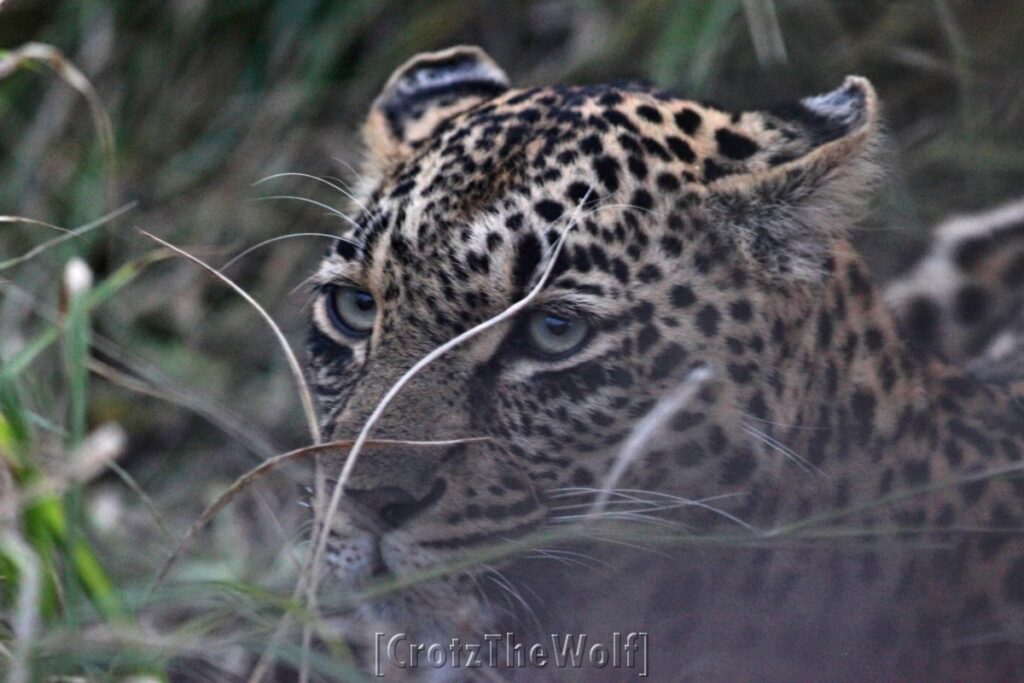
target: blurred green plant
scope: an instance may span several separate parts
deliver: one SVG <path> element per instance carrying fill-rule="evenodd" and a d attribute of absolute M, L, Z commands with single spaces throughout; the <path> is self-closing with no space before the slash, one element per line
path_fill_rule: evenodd
<path fill-rule="evenodd" d="M 40 611 L 43 626 L 56 620 L 82 621 L 84 606 L 80 593 L 105 622 L 125 622 L 131 619 L 130 612 L 101 563 L 87 536 L 82 511 L 81 483 L 73 478 L 76 461 L 91 457 L 81 449 L 86 442 L 88 391 L 88 358 L 91 311 L 125 287 L 153 257 L 148 257 L 124 265 L 93 289 L 87 267 L 80 260 L 69 267 L 63 294 L 67 306 L 61 323 L 47 328 L 14 357 L 0 361 L 0 459 L 10 476 L 11 490 L 4 491 L 3 525 L 14 538 L 23 538 L 26 546 L 19 550 L 8 543 L 5 551 L 0 551 L 0 590 L 7 605 L 30 583 L 42 584 L 37 605 L 22 601 L 19 609 Z M 55 343 L 63 338 L 66 384 L 70 401 L 66 426 L 47 425 L 49 429 L 63 437 L 64 450 L 73 460 L 64 464 L 65 474 L 51 472 L 36 458 L 40 448 L 31 423 L 31 412 L 21 399 L 18 383 L 20 377 L 46 348 Z M 41 579 L 24 575 L 30 568 L 41 572 Z M 24 561 L 26 551 L 35 556 L 35 562 Z"/>

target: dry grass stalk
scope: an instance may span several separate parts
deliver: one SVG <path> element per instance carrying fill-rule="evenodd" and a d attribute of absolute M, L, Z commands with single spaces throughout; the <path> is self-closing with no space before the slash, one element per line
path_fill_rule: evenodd
<path fill-rule="evenodd" d="M 102 226 L 133 209 L 137 203 L 131 202 L 93 221 L 72 230 L 68 230 L 39 221 L 13 216 L 0 216 L 0 222 L 22 222 L 46 226 L 63 232 L 64 234 L 36 246 L 21 255 L 0 262 L 0 272 L 28 261 L 51 248 L 69 240 L 73 239 Z"/>
<path fill-rule="evenodd" d="M 214 268 L 195 256 L 144 230 L 136 228 L 145 236 L 198 265 L 215 276 L 230 287 L 255 309 L 264 320 L 275 336 L 285 356 L 298 389 L 308 428 L 313 441 L 318 444 L 321 439 L 312 396 L 300 365 L 283 332 L 266 310 L 247 292 L 233 281 Z"/>
<path fill-rule="evenodd" d="M 12 215 L 0 215 L 0 224 L 24 224 L 35 225 L 48 228 L 63 233 L 70 233 L 70 230 L 39 220 L 22 216 Z"/>
<path fill-rule="evenodd" d="M 27 63 L 40 63 L 46 65 L 86 100 L 92 117 L 111 176 L 114 163 L 114 137 L 112 124 L 99 96 L 92 84 L 77 67 L 66 58 L 60 50 L 51 45 L 32 42 L 7 52 L 0 57 L 0 80 L 7 78 Z"/>
<path fill-rule="evenodd" d="M 622 477 L 653 436 L 673 414 L 688 404 L 711 375 L 711 370 L 704 365 L 692 370 L 678 387 L 663 398 L 652 408 L 634 428 L 618 454 L 612 467 L 603 481 L 598 494 L 589 512 L 589 517 L 598 517 L 605 509 L 612 492 Z"/>

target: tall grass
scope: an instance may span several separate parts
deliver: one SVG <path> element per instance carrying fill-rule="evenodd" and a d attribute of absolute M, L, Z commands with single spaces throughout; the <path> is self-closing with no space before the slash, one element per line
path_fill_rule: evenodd
<path fill-rule="evenodd" d="M 82 478 L 75 474 L 96 474 L 95 467 L 82 468 L 90 460 L 106 461 L 120 454 L 116 434 L 101 426 L 87 435 L 88 372 L 87 367 L 91 312 L 134 278 L 141 264 L 130 263 L 93 288 L 88 267 L 81 261 L 70 262 L 61 294 L 64 315 L 58 324 L 44 330 L 20 352 L 0 365 L 0 454 L 8 480 L 3 496 L 3 532 L 6 551 L 0 554 L 0 588 L 18 607 L 15 619 L 20 631 L 15 633 L 19 657 L 13 661 L 11 680 L 28 680 L 27 666 L 22 660 L 30 653 L 38 625 L 66 619 L 71 624 L 89 622 L 93 611 L 105 622 L 122 623 L 131 618 L 124 602 L 84 532 Z M 59 340 L 62 344 L 64 367 L 62 386 L 66 387 L 66 408 L 63 426 L 40 418 L 22 399 L 21 381 L 39 355 Z M 69 462 L 46 463 L 40 453 L 42 440 L 36 426 L 42 426 L 55 437 Z"/>

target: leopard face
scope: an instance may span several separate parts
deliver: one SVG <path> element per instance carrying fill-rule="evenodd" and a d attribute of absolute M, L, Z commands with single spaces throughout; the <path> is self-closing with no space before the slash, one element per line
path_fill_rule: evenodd
<path fill-rule="evenodd" d="M 847 308 L 876 310 L 862 272 L 842 236 L 871 177 L 876 113 L 875 93 L 864 79 L 851 78 L 833 92 L 767 111 L 732 114 L 655 90 L 602 86 L 511 89 L 503 72 L 475 47 L 418 56 L 398 69 L 374 104 L 364 128 L 367 152 L 354 229 L 326 256 L 317 275 L 310 339 L 310 374 L 320 401 L 324 439 L 353 439 L 391 386 L 430 351 L 531 296 L 528 306 L 467 339 L 418 372 L 390 404 L 372 430 L 372 438 L 415 441 L 475 440 L 435 446 L 392 445 L 363 452 L 346 484 L 341 513 L 334 517 L 327 557 L 334 578 L 356 588 L 381 576 L 414 577 L 486 547 L 544 529 L 567 515 L 563 494 L 600 488 L 637 423 L 701 366 L 711 373 L 697 395 L 654 432 L 619 484 L 695 497 L 730 494 L 789 476 L 785 459 L 748 433 L 774 423 L 819 420 L 814 395 L 829 382 L 824 362 L 808 374 L 811 351 L 837 353 L 846 334 L 865 334 L 871 341 L 845 353 L 849 368 L 886 343 L 893 331 L 833 314 L 832 299 L 844 295 Z M 471 569 L 433 578 L 363 605 L 364 617 L 445 636 L 489 623 Z M 862 395 L 836 404 L 873 435 L 893 426 Z M 343 452 L 326 463 L 329 477 L 342 470 Z"/>

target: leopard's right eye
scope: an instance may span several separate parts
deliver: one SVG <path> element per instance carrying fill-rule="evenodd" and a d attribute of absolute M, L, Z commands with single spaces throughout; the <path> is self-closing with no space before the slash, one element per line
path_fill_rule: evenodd
<path fill-rule="evenodd" d="M 542 310 L 531 313 L 526 324 L 526 335 L 530 350 L 538 357 L 549 360 L 564 358 L 578 351 L 584 346 L 590 335 L 590 329 L 585 320 L 577 317 L 560 315 Z"/>
<path fill-rule="evenodd" d="M 349 286 L 334 286 L 327 292 L 326 307 L 331 321 L 338 330 L 347 336 L 355 338 L 365 338 L 371 334 L 377 314 L 377 307 L 374 297 L 365 290 Z"/>

